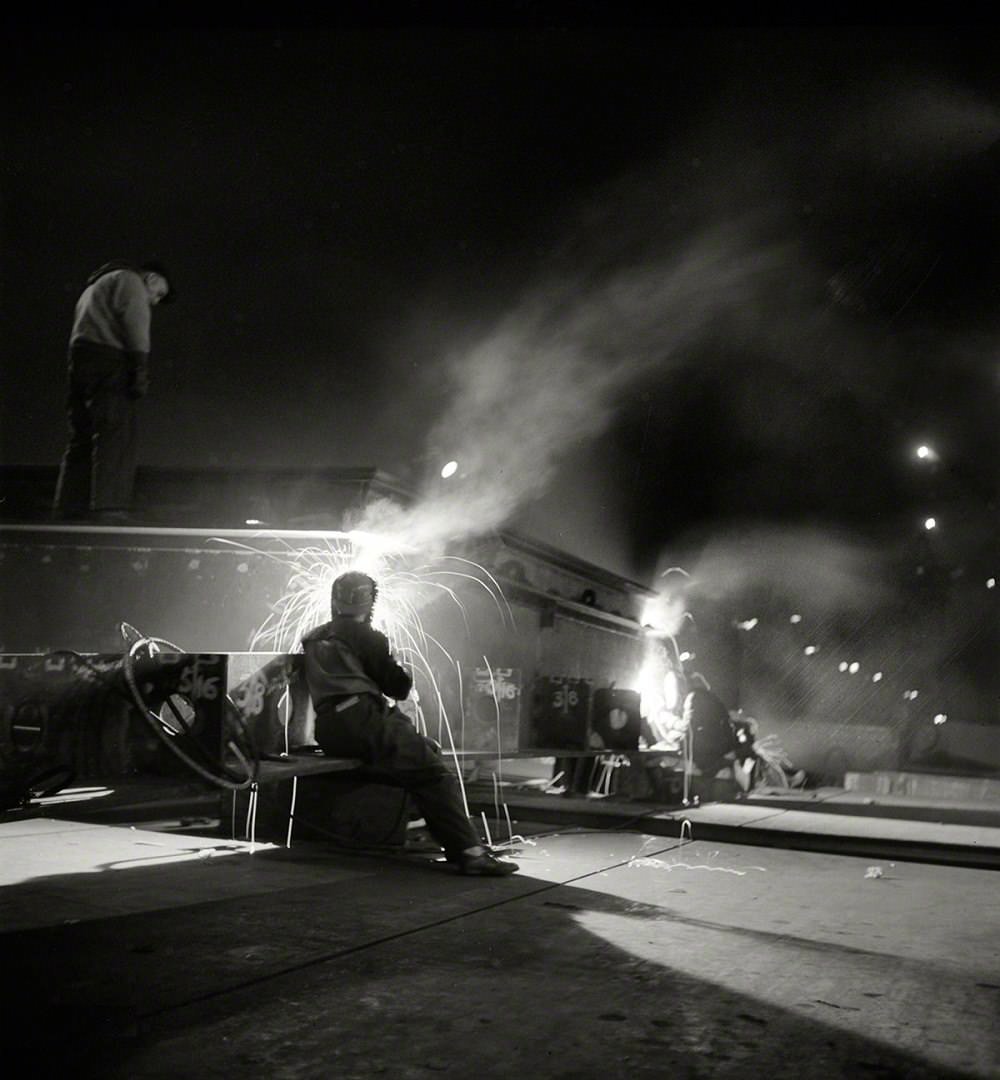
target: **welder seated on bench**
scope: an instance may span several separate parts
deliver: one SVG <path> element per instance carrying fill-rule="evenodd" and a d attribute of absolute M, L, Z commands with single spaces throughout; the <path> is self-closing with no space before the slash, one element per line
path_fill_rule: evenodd
<path fill-rule="evenodd" d="M 432 836 L 443 847 L 446 858 L 464 874 L 479 876 L 503 876 L 517 871 L 517 864 L 498 858 L 483 846 L 466 813 L 457 781 L 446 765 L 436 743 L 420 733 L 400 709 L 388 702 L 406 700 L 412 687 L 412 676 L 392 658 L 387 638 L 370 625 L 378 590 L 376 582 L 367 575 L 352 570 L 335 579 L 331 592 L 332 620 L 312 630 L 303 639 L 303 666 L 308 691 L 315 709 L 315 738 L 326 755 L 361 759 L 365 775 L 377 782 L 403 788 L 411 795 Z"/>
<path fill-rule="evenodd" d="M 683 706 L 683 716 L 692 739 L 692 759 L 701 776 L 712 779 L 723 769 L 727 769 L 740 790 L 745 793 L 756 783 L 763 783 L 768 776 L 779 777 L 784 787 L 798 787 L 805 781 L 805 773 L 801 770 L 788 775 L 794 767 L 780 748 L 771 748 L 767 739 L 758 739 L 757 722 L 752 718 L 730 712 L 701 676 L 697 674 L 691 677 L 701 682 L 686 695 Z"/>

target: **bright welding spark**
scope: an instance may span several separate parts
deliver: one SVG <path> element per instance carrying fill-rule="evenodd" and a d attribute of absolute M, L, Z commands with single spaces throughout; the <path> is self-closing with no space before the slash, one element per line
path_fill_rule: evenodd
<path fill-rule="evenodd" d="M 664 707 L 668 710 L 672 711 L 676 710 L 681 700 L 681 692 L 680 682 L 677 673 L 671 669 L 664 677 L 663 686 Z"/>
<path fill-rule="evenodd" d="M 665 707 L 664 689 L 665 665 L 650 656 L 645 660 L 634 682 L 634 687 L 640 694 L 640 711 L 642 715 L 647 717 L 654 716 Z"/>
<path fill-rule="evenodd" d="M 412 565 L 415 553 L 383 535 L 354 531 L 324 533 L 321 544 L 294 548 L 284 539 L 285 550 L 275 552 L 228 540 L 219 540 L 285 564 L 291 572 L 285 592 L 272 606 L 272 612 L 256 630 L 251 641 L 251 651 L 295 652 L 306 632 L 330 619 L 330 589 L 335 578 L 349 570 L 365 572 L 378 581 L 379 591 L 372 624 L 386 634 L 394 651 L 404 653 L 429 640 L 420 621 L 418 610 L 443 593 L 465 613 L 456 589 L 460 582 L 472 582 L 483 588 L 493 599 L 502 619 L 511 614 L 496 580 L 484 567 L 458 556 L 442 556 L 427 563 Z"/>
<path fill-rule="evenodd" d="M 937 526 L 937 520 L 933 517 L 929 517 L 924 520 L 924 528 L 928 531 L 934 530 Z"/>
<path fill-rule="evenodd" d="M 440 473 L 441 477 L 446 479 L 454 475 L 458 468 L 458 462 L 452 459 L 443 466 Z"/>
<path fill-rule="evenodd" d="M 440 689 L 440 668 L 453 669 L 459 667 L 447 644 L 437 639 L 424 625 L 419 610 L 442 595 L 457 606 L 469 626 L 459 589 L 464 583 L 483 589 L 495 604 L 501 623 L 514 618 L 495 578 L 483 566 L 458 556 L 441 556 L 421 564 L 415 551 L 405 548 L 387 535 L 355 531 L 324 533 L 316 545 L 294 548 L 285 538 L 271 537 L 283 543 L 283 550 L 266 550 L 223 538 L 215 540 L 269 558 L 288 568 L 289 576 L 284 594 L 272 605 L 271 612 L 252 634 L 250 652 L 300 653 L 304 634 L 331 619 L 330 596 L 333 580 L 350 569 L 368 574 L 376 580 L 379 588 L 372 624 L 386 635 L 395 656 L 431 689 L 427 698 L 438 711 L 439 731 L 450 724 Z M 419 726 L 424 727 L 421 706 L 417 705 Z"/>

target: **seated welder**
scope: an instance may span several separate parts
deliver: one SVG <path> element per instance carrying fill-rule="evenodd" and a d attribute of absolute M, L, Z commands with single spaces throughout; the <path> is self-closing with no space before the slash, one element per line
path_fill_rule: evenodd
<path fill-rule="evenodd" d="M 722 768 L 731 766 L 738 756 L 752 756 L 752 748 L 748 748 L 738 739 L 731 723 L 729 710 L 716 694 L 712 692 L 707 682 L 699 673 L 690 677 L 695 684 L 685 698 L 683 704 L 683 715 L 691 741 L 691 754 L 693 762 L 703 776 L 714 777 Z"/>
<path fill-rule="evenodd" d="M 421 734 L 393 702 L 406 699 L 412 687 L 412 676 L 392 657 L 387 637 L 370 625 L 378 590 L 376 582 L 366 574 L 351 570 L 335 579 L 331 593 L 332 620 L 310 631 L 303 639 L 305 680 L 316 712 L 315 739 L 326 754 L 362 759 L 366 774 L 374 781 L 405 789 L 413 798 L 432 836 L 443 847 L 447 860 L 465 874 L 481 876 L 503 876 L 517 871 L 517 864 L 498 858 L 483 846 L 466 813 L 457 781 L 446 765 L 435 742 Z"/>
<path fill-rule="evenodd" d="M 798 771 L 772 735 L 760 738 L 756 719 L 743 715 L 742 710 L 731 712 L 711 690 L 705 678 L 697 673 L 691 679 L 699 681 L 684 699 L 683 713 L 692 741 L 692 760 L 703 776 L 715 777 L 722 768 L 729 768 L 736 783 L 744 793 L 757 786 L 802 787 L 807 776 L 803 770 Z"/>

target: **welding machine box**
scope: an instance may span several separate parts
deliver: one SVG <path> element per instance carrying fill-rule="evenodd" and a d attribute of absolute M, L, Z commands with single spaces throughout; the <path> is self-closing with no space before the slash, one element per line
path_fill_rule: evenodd
<path fill-rule="evenodd" d="M 641 723 L 640 696 L 637 691 L 613 688 L 596 689 L 593 697 L 589 738 L 589 748 L 627 751 L 638 750 Z"/>
<path fill-rule="evenodd" d="M 241 789 L 223 797 L 223 822 L 228 814 L 232 838 L 282 844 L 299 841 L 325 842 L 348 848 L 396 848 L 405 845 L 408 819 L 415 813 L 409 796 L 400 788 L 375 783 L 353 770 L 299 774 L 295 779 L 286 770 L 284 775 L 268 775 L 267 763 L 263 763 L 257 790 Z M 320 759 L 315 762 L 315 768 L 321 768 Z"/>
<path fill-rule="evenodd" d="M 593 686 L 590 680 L 579 678 L 540 676 L 533 681 L 532 706 L 529 722 L 523 726 L 520 735 L 520 750 L 571 750 L 584 751 L 588 749 L 590 714 Z"/>
<path fill-rule="evenodd" d="M 263 755 L 280 754 L 313 741 L 314 716 L 304 675 L 302 654 L 268 653 L 229 653 L 229 696 L 251 735 L 258 752 Z"/>
<path fill-rule="evenodd" d="M 522 684 L 520 669 L 511 667 L 468 667 L 463 670 L 464 694 L 464 709 L 460 730 L 456 733 L 458 749 L 468 751 L 512 752 L 518 749 Z"/>

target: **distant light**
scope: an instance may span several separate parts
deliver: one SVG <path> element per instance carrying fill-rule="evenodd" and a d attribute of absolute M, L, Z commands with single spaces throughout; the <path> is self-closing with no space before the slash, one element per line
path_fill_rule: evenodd
<path fill-rule="evenodd" d="M 814 655 L 818 651 L 817 646 L 813 645 L 808 645 L 803 650 L 805 655 L 810 656 Z"/>
<path fill-rule="evenodd" d="M 915 689 L 904 691 L 903 695 L 904 699 L 911 700 L 915 700 L 919 695 L 919 691 Z"/>
<path fill-rule="evenodd" d="M 939 713 L 934 716 L 933 721 L 934 725 L 940 725 L 945 723 L 948 719 L 947 714 Z"/>
<path fill-rule="evenodd" d="M 918 459 L 925 461 L 935 461 L 939 460 L 939 456 L 933 448 L 925 444 L 921 444 L 915 449 L 915 454 Z"/>
<path fill-rule="evenodd" d="M 843 673 L 848 672 L 848 664 L 846 661 L 842 661 L 838 666 L 838 670 Z"/>
<path fill-rule="evenodd" d="M 860 664 L 857 662 L 852 662 L 849 667 L 850 674 L 856 674 L 860 669 Z"/>
<path fill-rule="evenodd" d="M 738 628 L 747 631 L 754 629 L 758 624 L 758 619 L 754 617 L 736 624 Z"/>
<path fill-rule="evenodd" d="M 873 673 L 872 680 L 873 682 L 877 682 L 881 681 L 883 677 L 883 673 L 880 671 Z"/>
<path fill-rule="evenodd" d="M 792 614 L 789 621 L 793 624 L 801 623 L 803 617 L 799 614 Z"/>
<path fill-rule="evenodd" d="M 245 520 L 245 524 L 249 526 L 255 526 L 264 524 L 264 522 L 258 519 L 252 518 Z"/>
<path fill-rule="evenodd" d="M 996 584 L 996 577 L 992 577 L 987 579 L 986 586 L 989 590 L 995 588 Z"/>
<path fill-rule="evenodd" d="M 441 470 L 440 476 L 446 479 L 455 474 L 458 468 L 458 464 L 456 460 L 451 460 L 444 465 Z"/>
<path fill-rule="evenodd" d="M 924 522 L 924 528 L 929 531 L 934 530 L 937 526 L 937 520 L 933 517 L 927 517 Z"/>

